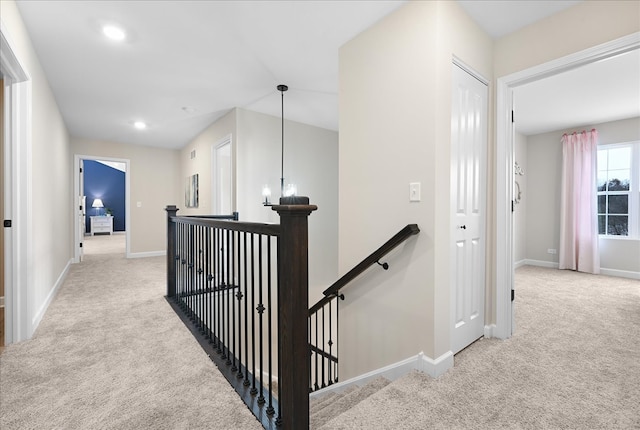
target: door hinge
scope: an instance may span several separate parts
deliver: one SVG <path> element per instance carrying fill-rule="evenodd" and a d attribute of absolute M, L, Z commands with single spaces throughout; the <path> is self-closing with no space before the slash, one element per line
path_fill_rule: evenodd
<path fill-rule="evenodd" d="M 514 112 L 512 109 L 511 114 L 511 120 L 513 124 L 515 122 L 514 117 Z"/>
<path fill-rule="evenodd" d="M 80 174 L 81 173 L 83 172 L 83 168 L 81 166 L 79 169 Z"/>
<path fill-rule="evenodd" d="M 82 248 L 83 247 L 83 243 L 81 242 L 80 241 L 79 247 Z"/>
<path fill-rule="evenodd" d="M 12 227 L 12 221 L 10 220 L 4 220 L 3 222 L 3 226 L 6 228 L 8 228 Z"/>
<path fill-rule="evenodd" d="M 515 299 L 515 291 L 513 288 L 511 291 L 511 301 L 514 301 Z"/>

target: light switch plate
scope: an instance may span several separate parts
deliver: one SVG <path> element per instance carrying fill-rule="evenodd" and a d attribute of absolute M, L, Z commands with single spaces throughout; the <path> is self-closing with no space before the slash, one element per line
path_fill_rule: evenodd
<path fill-rule="evenodd" d="M 410 189 L 410 196 L 409 201 L 412 202 L 418 202 L 421 200 L 420 191 L 420 186 L 421 184 L 419 182 L 409 183 Z"/>

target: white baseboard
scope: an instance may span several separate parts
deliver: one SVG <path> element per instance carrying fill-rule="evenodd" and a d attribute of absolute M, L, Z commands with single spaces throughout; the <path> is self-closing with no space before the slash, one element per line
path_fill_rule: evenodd
<path fill-rule="evenodd" d="M 623 270 L 613 269 L 601 268 L 600 270 L 600 274 L 610 276 L 627 278 L 640 280 L 640 272 L 625 271 Z"/>
<path fill-rule="evenodd" d="M 363 386 L 377 378 L 382 377 L 392 381 L 396 380 L 410 372 L 416 370 L 427 374 L 435 378 L 443 374 L 454 365 L 454 357 L 452 351 L 448 352 L 435 359 L 431 359 L 422 352 L 406 359 L 350 379 L 346 381 L 337 383 L 309 394 L 311 398 L 334 392 L 341 392 L 352 386 Z"/>
<path fill-rule="evenodd" d="M 523 265 L 537 266 L 540 267 L 553 268 L 558 269 L 559 267 L 559 263 L 546 261 L 529 259 L 525 259 Z"/>
<path fill-rule="evenodd" d="M 627 271 L 623 270 L 603 268 L 600 268 L 600 274 L 610 276 L 627 278 L 634 279 L 640 279 L 640 272 Z M 528 265 L 535 266 L 558 269 L 559 267 L 559 263 L 550 262 L 537 260 L 526 259 L 524 260 L 524 265 Z"/>
<path fill-rule="evenodd" d="M 65 267 L 59 276 L 49 294 L 32 319 L 31 330 L 31 335 L 33 334 L 41 321 L 49 306 L 57 294 L 60 288 L 64 282 L 66 278 L 71 265 L 73 262 L 73 258 L 67 262 Z"/>
<path fill-rule="evenodd" d="M 496 328 L 496 324 L 492 324 L 488 325 L 485 325 L 484 328 L 484 337 L 487 338 L 493 338 L 494 336 L 494 332 Z"/>
<path fill-rule="evenodd" d="M 525 258 L 514 263 L 514 269 L 516 269 L 525 265 L 526 265 L 526 262 Z"/>
<path fill-rule="evenodd" d="M 149 251 L 151 252 L 147 252 L 131 253 L 127 254 L 127 258 L 144 258 L 162 256 L 166 256 L 166 251 Z"/>

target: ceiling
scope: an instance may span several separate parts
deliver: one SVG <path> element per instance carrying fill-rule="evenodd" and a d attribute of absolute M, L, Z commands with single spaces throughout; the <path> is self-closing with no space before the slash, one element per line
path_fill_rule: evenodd
<path fill-rule="evenodd" d="M 182 148 L 209 125 L 236 106 L 280 117 L 280 95 L 275 86 L 287 84 L 290 90 L 285 94 L 285 118 L 338 131 L 338 51 L 340 46 L 402 5 L 405 0 L 309 1 L 31 1 L 19 0 L 17 4 L 69 130 L 71 136 L 171 148 Z M 492 37 L 497 38 L 577 3 L 573 1 L 461 1 L 460 3 Z M 124 26 L 128 37 L 120 43 L 104 38 L 100 28 L 107 22 Z M 146 130 L 136 130 L 132 124 L 140 119 L 148 124 Z"/>

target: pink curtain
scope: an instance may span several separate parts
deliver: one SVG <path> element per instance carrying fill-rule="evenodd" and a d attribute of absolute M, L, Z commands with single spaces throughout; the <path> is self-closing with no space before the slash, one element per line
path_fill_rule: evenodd
<path fill-rule="evenodd" d="M 561 191 L 561 211 L 559 265 L 559 269 L 568 269 L 597 274 L 600 270 L 598 243 L 596 169 L 598 132 L 594 129 L 589 132 L 566 134 L 562 135 L 563 155 L 563 161 Z"/>

